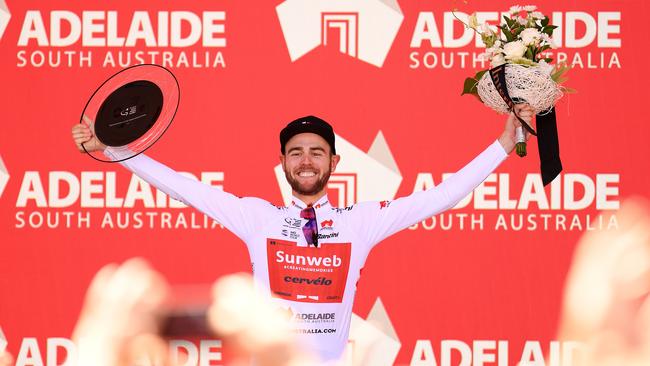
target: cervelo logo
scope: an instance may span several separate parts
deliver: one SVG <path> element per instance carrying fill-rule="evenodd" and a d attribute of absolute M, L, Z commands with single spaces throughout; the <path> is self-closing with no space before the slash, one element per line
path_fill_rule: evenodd
<path fill-rule="evenodd" d="M 0 157 L 0 197 L 1 197 L 9 179 L 9 174 L 7 169 L 3 161 L 1 155 Z"/>
<path fill-rule="evenodd" d="M 347 348 L 344 355 L 345 365 L 358 365 L 389 366 L 393 366 L 401 347 L 401 343 L 380 298 L 378 297 L 365 320 L 353 312 L 351 323 L 349 339 Z"/>
<path fill-rule="evenodd" d="M 343 157 L 336 170 L 331 176 L 328 183 L 329 197 L 332 205 L 340 207 L 349 206 L 357 202 L 366 201 L 376 201 L 394 198 L 402 180 L 401 174 L 383 135 L 380 130 L 367 153 L 352 144 L 340 136 L 336 134 L 336 150 Z M 285 177 L 281 164 L 278 164 L 274 169 L 285 205 L 290 204 L 292 197 L 292 189 Z"/>
<path fill-rule="evenodd" d="M 338 42 L 340 52 L 374 65 L 378 67 L 382 66 L 399 29 L 404 17 L 396 0 L 287 0 L 276 7 L 277 13 L 292 62 L 321 45 Z"/>
<path fill-rule="evenodd" d="M 0 0 L 0 40 L 1 40 L 10 20 L 11 16 L 11 14 L 9 10 L 5 0 Z"/>

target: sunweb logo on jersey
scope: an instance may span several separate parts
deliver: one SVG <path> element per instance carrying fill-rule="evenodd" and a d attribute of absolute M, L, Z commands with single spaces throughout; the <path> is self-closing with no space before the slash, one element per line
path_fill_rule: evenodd
<path fill-rule="evenodd" d="M 336 134 L 336 149 L 342 158 L 335 171 L 331 174 L 328 184 L 328 192 L 331 205 L 337 207 L 345 207 L 361 201 L 377 201 L 389 199 L 393 199 L 402 181 L 402 176 L 383 135 L 380 130 L 367 153 L 363 151 L 340 136 Z M 288 205 L 292 198 L 292 189 L 287 181 L 281 164 L 278 164 L 274 169 L 284 202 Z"/>
<path fill-rule="evenodd" d="M 338 43 L 340 52 L 359 59 L 378 67 L 382 66 L 400 27 L 404 17 L 396 0 L 287 0 L 275 7 L 289 52 L 292 61 L 296 60 L 321 45 L 325 46 Z"/>
<path fill-rule="evenodd" d="M 0 0 L 0 41 L 1 41 L 4 33 L 8 25 L 9 21 L 11 17 L 11 14 L 6 3 L 6 1 L 2 0 Z"/>

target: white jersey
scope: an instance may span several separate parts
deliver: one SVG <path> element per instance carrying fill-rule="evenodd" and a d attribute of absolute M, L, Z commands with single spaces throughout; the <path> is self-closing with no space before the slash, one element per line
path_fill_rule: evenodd
<path fill-rule="evenodd" d="M 216 220 L 244 241 L 248 249 L 255 278 L 261 290 L 281 306 L 292 313 L 294 329 L 311 350 L 319 355 L 324 362 L 340 358 L 347 343 L 357 282 L 369 252 L 380 241 L 397 232 L 454 206 L 484 180 L 508 156 L 499 142 L 495 141 L 470 163 L 434 188 L 391 201 L 364 202 L 343 208 L 331 207 L 326 195 L 314 204 L 318 229 L 318 247 L 308 246 L 301 229 L 308 220 L 300 218 L 300 211 L 307 206 L 295 197 L 289 207 L 277 207 L 262 199 L 249 197 L 239 198 L 220 189 L 206 185 L 186 177 L 144 155 L 140 155 L 121 163 L 135 174 L 172 197 L 198 210 Z M 117 159 L 117 154 L 109 148 L 105 152 L 110 158 Z"/>

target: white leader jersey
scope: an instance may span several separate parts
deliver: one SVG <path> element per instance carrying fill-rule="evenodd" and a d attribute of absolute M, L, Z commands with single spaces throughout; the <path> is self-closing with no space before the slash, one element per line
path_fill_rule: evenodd
<path fill-rule="evenodd" d="M 495 142 L 463 168 L 433 188 L 391 201 L 364 202 L 343 208 L 331 207 L 326 195 L 314 204 L 318 229 L 318 247 L 307 245 L 302 229 L 307 220 L 300 217 L 300 211 L 307 206 L 295 197 L 289 207 L 277 207 L 262 199 L 249 197 L 240 198 L 182 175 L 142 154 L 120 163 L 138 176 L 172 197 L 198 210 L 216 220 L 244 241 L 248 249 L 256 282 L 261 291 L 293 314 L 293 328 L 303 342 L 325 362 L 340 359 L 347 343 L 357 282 L 369 252 L 380 241 L 397 232 L 454 206 L 484 180 L 508 156 L 499 142 Z M 116 160 L 120 156 L 108 147 L 104 154 Z"/>

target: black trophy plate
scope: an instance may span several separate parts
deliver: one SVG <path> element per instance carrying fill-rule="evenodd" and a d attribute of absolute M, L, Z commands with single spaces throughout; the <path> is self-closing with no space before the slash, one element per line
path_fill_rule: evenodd
<path fill-rule="evenodd" d="M 123 161 L 142 153 L 156 142 L 168 128 L 175 116 L 180 98 L 180 91 L 178 83 L 173 74 L 165 68 L 158 65 L 144 64 L 130 67 L 120 71 L 109 78 L 95 91 L 86 105 L 82 114 L 80 123 L 89 125 L 92 132 L 101 143 L 109 147 L 110 158 L 100 151 L 94 151 L 90 152 L 82 145 L 92 158 L 100 161 L 109 162 Z"/>

